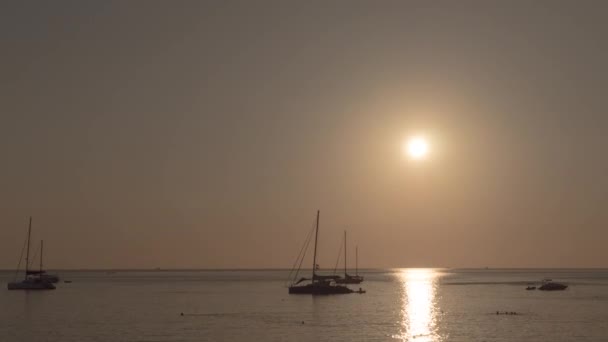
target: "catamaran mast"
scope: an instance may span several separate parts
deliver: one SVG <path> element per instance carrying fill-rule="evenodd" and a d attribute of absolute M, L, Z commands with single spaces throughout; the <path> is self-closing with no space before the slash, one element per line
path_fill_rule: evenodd
<path fill-rule="evenodd" d="M 315 274 L 316 268 L 317 244 L 318 238 L 319 222 L 320 210 L 318 210 L 317 213 L 316 225 L 315 238 L 314 252 L 313 261 L 313 272 L 312 279 L 314 283 L 314 281 L 316 277 L 316 272 Z"/>
<path fill-rule="evenodd" d="M 29 268 L 29 257 L 30 243 L 31 231 L 32 219 L 31 215 L 29 220 L 28 235 L 27 240 L 26 259 L 26 263 L 25 267 L 26 275 L 27 276 Z"/>

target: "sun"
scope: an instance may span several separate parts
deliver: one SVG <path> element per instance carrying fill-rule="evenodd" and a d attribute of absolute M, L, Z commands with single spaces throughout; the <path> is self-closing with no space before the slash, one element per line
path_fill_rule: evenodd
<path fill-rule="evenodd" d="M 429 151 L 429 145 L 426 139 L 420 136 L 412 137 L 403 143 L 403 148 L 404 152 L 411 158 L 417 160 L 424 159 L 428 155 Z"/>

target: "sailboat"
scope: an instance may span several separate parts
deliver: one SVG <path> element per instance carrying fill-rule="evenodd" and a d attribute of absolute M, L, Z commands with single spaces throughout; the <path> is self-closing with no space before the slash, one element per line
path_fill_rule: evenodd
<path fill-rule="evenodd" d="M 334 280 L 339 284 L 359 284 L 363 281 L 363 277 L 358 275 L 358 248 L 356 248 L 356 273 L 354 276 L 347 273 L 347 234 L 344 230 L 344 277 Z"/>
<path fill-rule="evenodd" d="M 50 290 L 55 289 L 55 286 L 50 282 L 39 276 L 41 273 L 38 273 L 38 276 L 35 276 L 29 268 L 29 255 L 31 232 L 32 218 L 30 217 L 28 230 L 27 241 L 27 247 L 25 261 L 25 277 L 23 280 L 19 281 L 16 280 L 7 284 L 8 290 Z M 41 268 L 40 272 L 42 271 L 42 250 L 41 253 Z M 20 267 L 18 265 L 17 269 Z M 21 260 L 18 262 L 21 263 Z"/>
<path fill-rule="evenodd" d="M 43 246 L 44 248 L 43 240 L 41 240 L 40 245 L 40 267 L 39 271 L 31 270 L 26 271 L 26 275 L 31 276 L 37 276 L 41 279 L 52 283 L 56 283 L 59 282 L 60 278 L 56 275 L 51 274 L 47 274 L 45 270 L 43 270 L 42 257 L 43 259 Z"/>
<path fill-rule="evenodd" d="M 307 294 L 318 295 L 341 294 L 347 294 L 355 292 L 344 285 L 336 285 L 335 281 L 339 276 L 332 275 L 328 276 L 318 275 L 316 273 L 318 266 L 316 262 L 319 226 L 319 219 L 320 213 L 318 210 L 317 212 L 315 234 L 315 238 L 312 273 L 312 278 L 302 278 L 292 283 L 289 287 L 289 294 Z M 307 282 L 303 286 L 303 282 Z M 302 259 L 305 257 L 302 254 Z"/>

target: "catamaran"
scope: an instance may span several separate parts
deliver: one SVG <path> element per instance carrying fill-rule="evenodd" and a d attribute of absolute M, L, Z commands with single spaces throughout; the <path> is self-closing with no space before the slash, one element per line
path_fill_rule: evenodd
<path fill-rule="evenodd" d="M 346 231 L 344 231 L 344 277 L 336 279 L 336 283 L 341 284 L 360 284 L 364 280 L 363 277 L 358 275 L 358 247 L 356 247 L 356 272 L 354 276 L 347 273 L 347 238 Z"/>
<path fill-rule="evenodd" d="M 32 219 L 30 216 L 27 238 L 27 247 L 25 259 L 25 278 L 20 281 L 14 280 L 13 282 L 9 282 L 7 285 L 8 290 L 48 290 L 55 289 L 55 286 L 50 282 L 41 277 L 42 271 L 42 249 L 41 252 L 40 270 L 37 274 L 38 276 L 34 275 L 29 268 L 29 257 L 30 243 L 31 233 Z M 21 263 L 21 259 L 20 257 L 19 264 Z M 17 270 L 18 272 L 19 266 L 18 264 Z"/>
<path fill-rule="evenodd" d="M 345 286 L 336 284 L 336 280 L 340 276 L 332 275 L 319 275 L 316 273 L 318 266 L 316 262 L 319 226 L 319 220 L 320 212 L 317 211 L 315 234 L 315 239 L 313 261 L 312 274 L 312 278 L 302 278 L 293 282 L 289 287 L 289 294 L 307 294 L 318 295 L 341 294 L 346 294 L 353 293 L 353 290 Z M 300 271 L 301 262 L 304 258 L 306 248 L 308 245 L 309 240 L 308 238 L 301 252 L 296 262 L 297 263 L 299 258 L 300 264 L 295 274 L 294 281 Z M 303 282 L 307 282 L 303 286 Z"/>

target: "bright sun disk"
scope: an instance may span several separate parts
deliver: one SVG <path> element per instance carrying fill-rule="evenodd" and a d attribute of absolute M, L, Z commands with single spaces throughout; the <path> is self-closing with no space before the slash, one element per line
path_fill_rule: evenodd
<path fill-rule="evenodd" d="M 427 155 L 429 150 L 429 146 L 427 142 L 424 138 L 420 137 L 413 137 L 408 140 L 404 145 L 404 150 L 411 158 L 416 159 L 423 159 Z"/>

